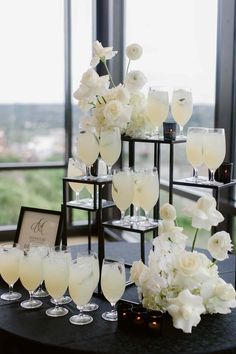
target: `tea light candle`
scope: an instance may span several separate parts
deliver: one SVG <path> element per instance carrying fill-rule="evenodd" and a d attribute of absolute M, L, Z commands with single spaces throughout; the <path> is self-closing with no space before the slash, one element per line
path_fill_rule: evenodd
<path fill-rule="evenodd" d="M 219 182 L 226 183 L 227 183 L 231 182 L 232 178 L 233 170 L 233 163 L 223 162 L 220 167 L 216 170 L 215 175 L 215 180 Z"/>
<path fill-rule="evenodd" d="M 165 140 L 175 140 L 176 138 L 176 123 L 168 122 L 164 122 L 163 125 L 163 135 Z"/>
<path fill-rule="evenodd" d="M 156 335 L 161 333 L 162 319 L 163 314 L 161 312 L 157 311 L 150 311 L 149 313 L 148 311 L 147 317 L 148 331 Z"/>
<path fill-rule="evenodd" d="M 131 324 L 131 314 L 132 304 L 124 303 L 120 303 L 122 304 L 118 304 L 117 308 L 118 314 L 118 322 L 121 327 L 125 327 Z"/>
<path fill-rule="evenodd" d="M 147 326 L 146 317 L 147 317 L 147 313 L 145 308 L 141 307 L 135 307 L 131 310 L 132 314 L 132 322 L 134 327 L 133 328 L 134 332 L 136 330 L 145 330 Z"/>

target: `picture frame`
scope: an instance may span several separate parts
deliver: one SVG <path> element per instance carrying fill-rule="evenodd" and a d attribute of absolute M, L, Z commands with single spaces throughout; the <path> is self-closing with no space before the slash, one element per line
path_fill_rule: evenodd
<path fill-rule="evenodd" d="M 25 247 L 27 245 L 31 242 L 39 243 L 43 244 L 47 244 L 52 247 L 60 244 L 61 239 L 62 235 L 62 211 L 51 210 L 22 206 L 20 212 L 14 242 L 19 244 L 21 247 Z"/>

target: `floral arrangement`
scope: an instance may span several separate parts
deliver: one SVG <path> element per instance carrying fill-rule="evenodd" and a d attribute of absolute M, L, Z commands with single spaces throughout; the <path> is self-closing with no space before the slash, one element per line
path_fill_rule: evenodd
<path fill-rule="evenodd" d="M 228 258 L 228 252 L 233 250 L 230 235 L 224 231 L 217 232 L 208 239 L 208 250 L 212 259 L 209 259 L 204 253 L 194 250 L 197 234 L 199 229 L 211 230 L 211 226 L 217 226 L 224 219 L 221 213 L 216 210 L 216 201 L 211 195 L 203 195 L 192 208 L 184 209 L 185 214 L 192 217 L 192 225 L 196 230 L 191 251 L 186 249 L 186 243 L 187 237 L 183 232 L 183 228 L 176 226 L 176 211 L 174 206 L 167 203 L 162 206 L 160 210 L 161 221 L 158 232 L 159 234 L 153 241 L 153 249 L 149 253 L 148 267 L 141 261 L 135 261 L 132 266 L 131 271 L 131 280 L 135 282 L 143 306 L 149 310 L 157 310 L 163 312 L 167 312 L 172 316 L 174 328 L 182 329 L 185 333 L 192 333 L 192 326 L 197 326 L 201 319 L 201 315 L 206 313 L 213 314 L 217 313 L 226 314 L 231 312 L 230 308 L 236 307 L 235 290 L 233 286 L 225 282 L 219 275 L 218 268 L 216 262 Z"/>
<path fill-rule="evenodd" d="M 114 127 L 119 127 L 121 132 L 134 137 L 142 135 L 145 129 L 145 121 L 146 117 L 145 110 L 146 100 L 145 96 L 141 91 L 147 80 L 144 74 L 138 70 L 129 71 L 131 62 L 139 59 L 142 55 L 143 50 L 140 45 L 135 43 L 126 47 L 126 54 L 129 59 L 124 80 L 124 82 L 115 87 L 115 85 L 107 65 L 107 61 L 116 55 L 118 51 L 113 51 L 113 47 L 103 47 L 100 42 L 95 41 L 93 45 L 93 56 L 90 64 L 91 66 L 82 76 L 79 87 L 73 94 L 74 98 L 78 101 L 78 105 L 83 111 L 89 113 L 82 119 L 81 126 L 85 130 L 94 126 L 99 136 L 101 128 L 108 129 Z M 103 63 L 107 71 L 107 75 L 99 76 L 94 69 L 99 62 Z"/>

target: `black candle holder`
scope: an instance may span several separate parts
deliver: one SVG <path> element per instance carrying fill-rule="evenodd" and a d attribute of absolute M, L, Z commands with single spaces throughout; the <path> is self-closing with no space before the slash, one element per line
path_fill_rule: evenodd
<path fill-rule="evenodd" d="M 219 182 L 225 183 L 229 183 L 232 181 L 233 169 L 233 163 L 225 162 L 223 162 L 219 168 L 215 171 L 215 180 Z"/>
<path fill-rule="evenodd" d="M 174 122 L 163 122 L 163 132 L 164 140 L 176 140 L 176 123 Z"/>

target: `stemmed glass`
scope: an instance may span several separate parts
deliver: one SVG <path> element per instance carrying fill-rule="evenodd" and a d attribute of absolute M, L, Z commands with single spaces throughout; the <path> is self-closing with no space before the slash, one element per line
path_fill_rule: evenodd
<path fill-rule="evenodd" d="M 204 162 L 210 171 L 210 178 L 209 183 L 211 184 L 215 184 L 218 182 L 216 182 L 214 177 L 216 169 L 221 165 L 225 157 L 226 151 L 225 130 L 221 128 L 208 128 L 203 140 L 203 158 Z"/>
<path fill-rule="evenodd" d="M 30 299 L 24 301 L 20 304 L 23 308 L 28 309 L 32 309 L 40 307 L 43 303 L 39 300 L 33 298 L 34 292 L 40 284 L 42 279 L 42 257 L 40 253 L 36 247 L 32 247 L 28 246 L 27 248 L 24 248 L 22 258 L 21 256 L 20 262 L 19 273 L 21 282 L 25 289 L 29 291 Z"/>
<path fill-rule="evenodd" d="M 187 178 L 188 181 L 193 181 L 191 182 L 197 183 L 201 182 L 198 175 L 198 169 L 203 163 L 204 162 L 203 157 L 203 141 L 204 135 L 207 131 L 207 128 L 197 127 L 189 127 L 187 132 L 186 151 L 187 158 L 191 165 L 192 165 L 194 173 L 192 178 Z"/>
<path fill-rule="evenodd" d="M 123 260 L 103 259 L 102 271 L 101 276 L 101 287 L 104 297 L 110 302 L 112 309 L 111 311 L 108 311 L 102 314 L 102 319 L 109 321 L 117 321 L 118 319 L 117 311 L 115 310 L 115 306 L 117 302 L 122 296 L 124 292 L 126 279 L 125 274 L 125 268 Z"/>
<path fill-rule="evenodd" d="M 37 242 L 32 242 L 31 244 L 30 242 L 30 247 L 38 247 L 38 251 L 40 252 L 42 259 L 42 260 L 48 255 L 50 247 L 49 244 L 44 244 Z M 38 288 L 34 293 L 34 297 L 39 298 L 47 297 L 50 295 L 43 289 L 44 275 L 42 270 L 42 276 L 41 282 Z M 43 270 L 45 269 L 41 269 Z"/>
<path fill-rule="evenodd" d="M 52 297 L 54 301 L 55 307 L 53 308 L 49 308 L 46 312 L 47 315 L 53 317 L 58 317 L 66 315 L 69 311 L 67 309 L 59 305 L 58 301 L 65 293 L 68 286 L 69 278 L 69 263 L 66 254 L 62 251 L 56 251 L 52 250 L 49 254 L 44 261 L 44 273 L 45 285 L 48 292 Z"/>
<path fill-rule="evenodd" d="M 144 209 L 145 213 L 145 220 L 140 222 L 140 225 L 146 227 L 157 225 L 156 221 L 151 221 L 149 218 L 149 214 L 150 210 L 154 207 L 158 200 L 159 196 L 159 181 L 158 172 L 156 167 L 155 167 L 148 169 L 144 169 L 141 179 L 142 183 L 139 188 L 139 193 L 140 207 Z"/>
<path fill-rule="evenodd" d="M 90 300 L 92 296 L 94 289 L 93 269 L 92 262 L 88 262 L 88 260 L 81 260 L 83 259 L 78 257 L 71 262 L 69 280 L 69 292 L 72 299 L 76 305 L 79 311 L 79 315 L 74 315 L 69 319 L 70 323 L 77 325 L 85 325 L 90 323 L 93 321 L 93 317 L 87 314 L 83 313 L 84 307 Z"/>
<path fill-rule="evenodd" d="M 13 287 L 16 281 L 18 280 L 19 276 L 19 266 L 20 258 L 22 254 L 22 252 L 19 245 L 15 243 L 8 243 L 1 246 L 0 251 L 1 271 L 1 275 L 3 279 L 9 286 L 9 292 L 1 294 L 1 299 L 9 301 L 14 300 L 21 298 L 21 294 L 13 291 Z"/>
<path fill-rule="evenodd" d="M 119 170 L 114 170 L 113 172 L 112 183 L 112 197 L 114 202 L 121 212 L 121 219 L 117 221 L 113 222 L 122 225 L 126 225 L 125 216 L 125 212 L 130 206 L 133 200 L 134 188 L 133 171 L 129 168 L 125 168 L 127 169 Z"/>
<path fill-rule="evenodd" d="M 145 170 L 140 169 L 142 170 L 137 170 L 133 172 L 134 186 L 134 190 L 133 199 L 132 203 L 134 207 L 134 215 L 135 216 L 131 217 L 131 221 L 138 223 L 140 220 L 141 222 L 140 210 L 141 200 L 142 192 L 141 194 L 143 182 L 142 180 L 143 172 Z"/>
<path fill-rule="evenodd" d="M 168 115 L 169 107 L 169 97 L 168 90 L 163 87 L 159 87 L 153 86 L 149 88 L 149 90 L 147 100 L 146 112 L 149 120 L 156 128 L 155 136 L 156 135 L 158 139 L 160 136 L 159 128 L 161 127 L 163 122 L 164 122 Z"/>
<path fill-rule="evenodd" d="M 69 177 L 76 177 L 81 176 L 85 174 L 85 166 L 77 160 L 73 159 L 74 158 L 69 158 L 68 164 L 67 175 Z M 81 183 L 69 182 L 69 185 L 74 192 L 75 192 L 76 198 L 76 202 L 77 202 L 81 201 L 79 199 L 80 193 L 83 189 L 85 186 L 85 184 Z"/>
<path fill-rule="evenodd" d="M 91 173 L 91 167 L 98 157 L 99 153 L 99 141 L 97 136 L 95 130 L 91 128 L 90 130 L 81 130 L 79 131 L 77 147 L 77 151 L 78 157 L 86 166 L 86 175 L 83 179 L 94 179 L 94 178 Z"/>
<path fill-rule="evenodd" d="M 192 94 L 191 89 L 187 88 L 175 88 L 173 91 L 171 106 L 171 110 L 174 120 L 178 123 L 180 128 L 180 132 L 179 137 L 182 138 L 184 137 L 183 129 L 185 124 L 187 123 L 192 115 L 193 109 Z"/>
<path fill-rule="evenodd" d="M 117 127 L 112 127 L 114 128 L 106 129 L 102 128 L 100 134 L 99 146 L 100 150 L 101 157 L 105 162 L 107 165 L 108 170 L 107 171 L 107 177 L 111 177 L 112 175 L 112 168 L 113 164 L 117 161 L 120 155 L 121 151 L 121 138 L 120 129 Z"/>

